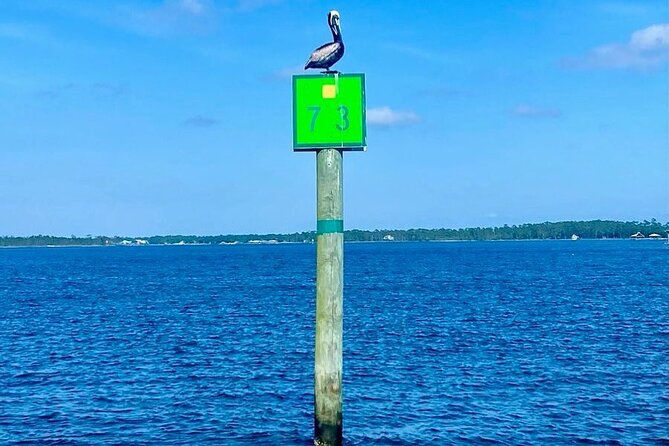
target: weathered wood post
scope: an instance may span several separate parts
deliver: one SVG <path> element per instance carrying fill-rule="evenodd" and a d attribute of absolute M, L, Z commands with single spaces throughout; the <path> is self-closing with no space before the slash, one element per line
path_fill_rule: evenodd
<path fill-rule="evenodd" d="M 366 150 L 366 137 L 364 75 L 360 74 L 344 75 L 336 73 L 326 73 L 318 75 L 299 75 L 293 77 L 293 145 L 295 151 L 317 151 L 317 230 L 316 234 L 317 250 L 315 363 L 314 374 L 314 444 L 318 446 L 341 446 L 343 427 L 342 405 L 343 345 L 343 181 L 343 151 Z"/>
<path fill-rule="evenodd" d="M 343 362 L 343 186 L 342 168 L 343 153 L 337 149 L 324 149 L 317 152 L 317 237 L 316 322 L 315 351 L 315 445 L 342 445 L 342 384 Z"/>

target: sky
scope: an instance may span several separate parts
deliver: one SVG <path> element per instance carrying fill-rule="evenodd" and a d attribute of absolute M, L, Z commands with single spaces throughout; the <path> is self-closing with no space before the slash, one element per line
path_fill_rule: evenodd
<path fill-rule="evenodd" d="M 307 231 L 315 228 L 315 154 L 292 152 L 291 75 L 300 73 L 312 49 L 331 40 L 326 18 L 330 8 L 339 10 L 346 53 L 336 67 L 340 72 L 366 73 L 368 150 L 344 155 L 344 207 L 346 228 L 370 229 L 493 226 L 531 222 L 601 219 L 669 221 L 669 7 L 666 1 L 614 0 L 423 1 L 211 0 L 123 0 L 99 2 L 84 0 L 1 0 L 0 15 L 0 235 L 118 235 L 263 233 Z"/>

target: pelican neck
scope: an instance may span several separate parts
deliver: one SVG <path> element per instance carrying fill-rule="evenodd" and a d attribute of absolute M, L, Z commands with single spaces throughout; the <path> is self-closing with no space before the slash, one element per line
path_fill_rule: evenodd
<path fill-rule="evenodd" d="M 333 26 L 330 26 L 334 41 L 335 42 L 343 43 L 342 36 L 341 38 L 341 33 L 340 29 L 335 25 L 331 25 Z"/>

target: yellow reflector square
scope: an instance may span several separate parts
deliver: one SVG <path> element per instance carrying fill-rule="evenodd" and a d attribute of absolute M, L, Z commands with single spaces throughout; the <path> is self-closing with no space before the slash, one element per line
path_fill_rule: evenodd
<path fill-rule="evenodd" d="M 322 98 L 327 99 L 331 99 L 336 97 L 336 87 L 337 86 L 329 84 L 331 85 L 323 85 L 322 88 Z"/>

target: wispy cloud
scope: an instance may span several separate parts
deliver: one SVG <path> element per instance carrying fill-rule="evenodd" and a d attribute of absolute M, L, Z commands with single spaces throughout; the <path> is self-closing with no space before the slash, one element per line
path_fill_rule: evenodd
<path fill-rule="evenodd" d="M 111 96 L 121 96 L 127 93 L 127 89 L 124 85 L 102 82 L 94 83 L 92 87 L 96 92 L 106 95 Z"/>
<path fill-rule="evenodd" d="M 563 113 L 559 110 L 554 108 L 550 108 L 538 107 L 530 105 L 524 104 L 520 104 L 515 107 L 511 110 L 511 114 L 518 117 L 529 118 L 559 118 Z"/>
<path fill-rule="evenodd" d="M 627 43 L 617 43 L 600 46 L 591 50 L 586 56 L 575 58 L 569 58 L 562 61 L 563 65 L 570 68 L 597 69 L 621 69 L 648 70 L 664 65 L 669 59 L 669 23 L 656 24 L 632 33 Z"/>
<path fill-rule="evenodd" d="M 131 30 L 141 33 L 156 36 L 161 36 L 177 34 L 202 34 L 215 30 L 218 26 L 220 14 L 240 12 L 250 12 L 279 3 L 283 0 L 238 0 L 229 7 L 224 4 L 218 4 L 211 0 L 164 0 L 159 6 L 141 8 L 133 6 L 123 9 L 118 20 L 119 24 Z"/>
<path fill-rule="evenodd" d="M 367 123 L 372 126 L 382 126 L 386 127 L 411 124 L 420 121 L 420 117 L 413 111 L 396 111 L 386 106 L 382 107 L 370 108 L 366 110 L 366 115 Z"/>
<path fill-rule="evenodd" d="M 46 31 L 40 27 L 31 24 L 17 23 L 0 23 L 0 39 L 7 39 L 29 41 L 43 41 L 47 36 Z"/>
<path fill-rule="evenodd" d="M 440 62 L 438 63 L 448 62 L 451 60 L 447 54 L 429 49 L 403 44 L 389 44 L 388 48 L 393 51 L 418 59 L 431 62 Z"/>
<path fill-rule="evenodd" d="M 165 0 L 159 5 L 152 7 L 140 7 L 127 5 L 119 8 L 112 14 L 108 16 L 106 20 L 118 26 L 137 33 L 155 36 L 161 36 L 185 33 L 202 33 L 212 30 L 217 22 L 217 15 L 214 7 L 208 0 Z"/>
<path fill-rule="evenodd" d="M 649 12 L 650 8 L 648 4 L 636 1 L 632 2 L 627 1 L 607 1 L 597 4 L 597 8 L 601 11 L 608 14 L 627 16 L 636 16 L 646 14 Z"/>
<path fill-rule="evenodd" d="M 179 0 L 178 3 L 178 7 L 187 12 L 191 14 L 198 15 L 202 14 L 204 12 L 205 8 L 204 4 L 199 0 Z"/>
<path fill-rule="evenodd" d="M 303 74 L 304 70 L 303 66 L 299 65 L 295 65 L 297 66 L 283 68 L 267 74 L 261 78 L 266 81 L 286 81 L 292 79 L 292 76 L 296 74 Z"/>
<path fill-rule="evenodd" d="M 453 98 L 468 95 L 468 92 L 457 88 L 443 87 L 432 87 L 430 88 L 425 88 L 419 91 L 420 94 L 427 96 L 435 97 L 443 99 L 446 98 Z"/>
<path fill-rule="evenodd" d="M 67 95 L 81 94 L 88 95 L 94 94 L 98 96 L 116 97 L 121 96 L 127 93 L 127 89 L 124 85 L 105 82 L 98 82 L 90 84 L 79 84 L 72 82 L 63 83 L 52 85 L 37 91 L 37 96 L 46 99 L 54 99 L 63 97 Z"/>
<path fill-rule="evenodd" d="M 72 0 L 56 2 L 34 0 L 29 7 L 47 13 L 56 13 L 70 16 L 141 35 L 152 36 L 167 36 L 183 34 L 202 34 L 217 29 L 219 23 L 220 13 L 223 9 L 215 0 L 154 0 L 150 1 L 120 0 L 105 2 L 94 2 L 87 0 Z"/>
<path fill-rule="evenodd" d="M 205 128 L 215 126 L 220 122 L 218 120 L 211 117 L 201 115 L 197 115 L 187 119 L 183 121 L 184 126 L 193 127 Z"/>
<path fill-rule="evenodd" d="M 144 36 L 157 37 L 167 37 L 179 35 L 198 35 L 211 33 L 218 30 L 222 16 L 251 12 L 283 2 L 286 0 L 229 0 L 225 1 L 213 0 L 116 0 L 112 2 L 94 2 L 87 0 L 72 0 L 57 2 L 35 0 L 33 7 L 37 10 L 65 14 Z"/>
<path fill-rule="evenodd" d="M 254 11 L 262 8 L 268 6 L 274 5 L 279 3 L 283 0 L 238 0 L 237 4 L 237 8 L 239 11 L 246 12 Z"/>
<path fill-rule="evenodd" d="M 51 86 L 38 91 L 37 94 L 38 97 L 46 99 L 54 99 L 59 97 L 67 93 L 74 91 L 77 87 L 74 83 L 70 82 Z"/>

